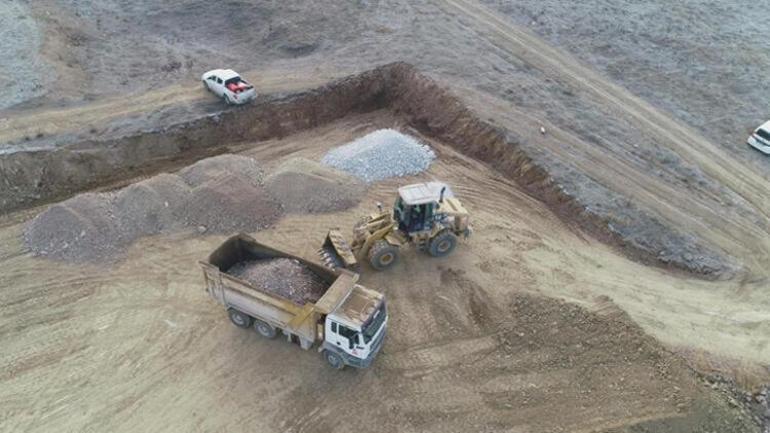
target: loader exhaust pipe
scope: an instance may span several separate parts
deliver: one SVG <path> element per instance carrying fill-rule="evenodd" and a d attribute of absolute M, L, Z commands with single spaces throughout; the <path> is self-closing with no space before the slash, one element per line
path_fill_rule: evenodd
<path fill-rule="evenodd" d="M 445 191 L 446 191 L 446 186 L 443 186 L 440 192 L 440 194 L 439 203 L 443 203 Z"/>

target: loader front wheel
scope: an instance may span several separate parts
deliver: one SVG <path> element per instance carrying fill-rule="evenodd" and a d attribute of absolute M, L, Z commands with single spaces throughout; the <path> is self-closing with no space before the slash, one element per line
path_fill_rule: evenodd
<path fill-rule="evenodd" d="M 379 240 L 373 244 L 368 253 L 369 264 L 376 270 L 384 270 L 390 267 L 396 263 L 398 259 L 399 251 L 398 247 L 394 246 L 383 240 Z"/>
<path fill-rule="evenodd" d="M 251 317 L 235 309 L 232 308 L 228 310 L 228 315 L 232 323 L 236 326 L 242 328 L 249 328 L 251 324 Z"/>
<path fill-rule="evenodd" d="M 430 242 L 428 250 L 429 254 L 434 257 L 443 257 L 449 255 L 455 247 L 457 242 L 456 236 L 452 233 L 448 231 L 443 231 L 435 236 Z"/>

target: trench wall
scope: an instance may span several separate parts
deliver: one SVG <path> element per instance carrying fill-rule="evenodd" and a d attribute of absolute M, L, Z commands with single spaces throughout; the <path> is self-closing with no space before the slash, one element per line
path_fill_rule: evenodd
<path fill-rule="evenodd" d="M 124 136 L 72 143 L 53 150 L 22 152 L 0 156 L 0 213 L 64 197 L 108 182 L 136 176 L 167 164 L 176 159 L 201 159 L 227 144 L 269 139 L 316 127 L 354 113 L 388 108 L 424 134 L 434 137 L 475 159 L 485 162 L 516 182 L 530 194 L 545 203 L 566 222 L 578 225 L 603 241 L 620 247 L 635 259 L 662 266 L 689 271 L 713 278 L 734 270 L 725 264 L 732 263 L 718 253 L 687 240 L 640 210 L 638 225 L 658 224 L 658 238 L 642 245 L 613 230 L 610 218 L 588 211 L 579 198 L 567 193 L 543 165 L 534 160 L 520 144 L 515 134 L 481 119 L 455 96 L 407 63 L 393 63 L 336 81 L 316 89 L 266 100 L 248 106 L 235 108 L 181 125 Z M 684 254 L 662 260 L 658 255 L 660 240 L 679 239 L 685 246 L 683 250 L 709 260 L 684 260 Z"/>

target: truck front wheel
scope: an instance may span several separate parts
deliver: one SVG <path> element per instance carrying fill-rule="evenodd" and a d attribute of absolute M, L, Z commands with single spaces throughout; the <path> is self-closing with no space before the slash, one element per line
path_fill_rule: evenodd
<path fill-rule="evenodd" d="M 260 320 L 255 320 L 253 325 L 255 330 L 261 335 L 266 338 L 271 339 L 275 337 L 277 333 L 275 327 L 272 326 Z"/>
<path fill-rule="evenodd" d="M 337 354 L 326 349 L 323 353 L 324 357 L 330 366 L 335 369 L 341 370 L 345 365 L 340 355 Z"/>
<path fill-rule="evenodd" d="M 230 319 L 233 324 L 241 328 L 249 328 L 251 324 L 251 317 L 235 309 L 232 308 L 228 310 L 228 314 Z"/>

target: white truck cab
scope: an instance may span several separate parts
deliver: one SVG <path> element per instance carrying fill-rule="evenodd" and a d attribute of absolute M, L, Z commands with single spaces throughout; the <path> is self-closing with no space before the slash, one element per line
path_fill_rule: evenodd
<path fill-rule="evenodd" d="M 747 143 L 752 147 L 767 155 L 770 155 L 770 121 L 767 121 L 756 129 L 748 139 Z"/>
<path fill-rule="evenodd" d="M 239 74 L 230 69 L 216 69 L 207 72 L 202 75 L 201 79 L 205 88 L 213 93 L 217 96 L 222 97 L 227 104 L 243 104 L 255 99 L 257 95 L 253 86 L 241 78 Z"/>
<path fill-rule="evenodd" d="M 344 364 L 364 369 L 370 365 L 381 347 L 386 332 L 388 317 L 383 295 L 357 284 L 347 297 L 330 313 L 326 316 L 324 338 L 321 348 L 328 363 L 335 368 L 341 368 Z"/>

